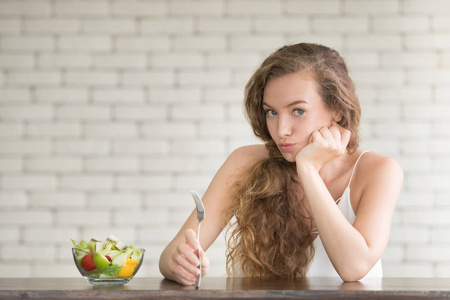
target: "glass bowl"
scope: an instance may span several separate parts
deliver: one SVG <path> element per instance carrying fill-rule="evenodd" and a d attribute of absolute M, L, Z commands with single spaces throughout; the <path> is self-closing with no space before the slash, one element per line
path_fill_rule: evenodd
<path fill-rule="evenodd" d="M 145 253 L 145 249 L 139 248 L 141 255 L 140 259 L 138 259 L 139 263 L 134 266 L 134 270 L 130 276 L 124 277 L 118 276 L 124 274 L 120 274 L 115 275 L 105 274 L 105 269 L 101 271 L 97 269 L 90 271 L 86 271 L 81 265 L 81 259 L 77 258 L 77 252 L 80 253 L 76 248 L 72 248 L 73 259 L 78 270 L 84 279 L 85 278 L 91 285 L 122 285 L 128 283 L 137 273 L 142 265 Z"/>

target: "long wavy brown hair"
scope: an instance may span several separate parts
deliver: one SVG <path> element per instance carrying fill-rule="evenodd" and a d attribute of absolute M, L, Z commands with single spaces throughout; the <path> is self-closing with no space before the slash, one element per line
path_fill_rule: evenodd
<path fill-rule="evenodd" d="M 231 220 L 227 232 L 228 241 L 227 258 L 227 276 L 272 277 L 281 277 L 292 278 L 305 276 L 310 262 L 314 255 L 313 241 L 315 236 L 312 232 L 312 220 L 310 212 L 306 209 L 305 198 L 296 171 L 295 164 L 285 160 L 271 137 L 266 124 L 266 116 L 262 105 L 265 85 L 271 79 L 301 71 L 308 71 L 316 79 L 319 94 L 328 110 L 341 113 L 342 118 L 337 124 L 351 131 L 351 139 L 347 147 L 349 152 L 355 151 L 359 145 L 358 133 L 361 111 L 357 96 L 345 62 L 338 52 L 322 45 L 306 43 L 284 46 L 270 55 L 255 72 L 246 85 L 244 105 L 248 119 L 255 135 L 264 142 L 269 154 L 267 158 L 248 165 L 232 186 L 230 192 L 231 204 L 225 212 L 226 219 Z"/>

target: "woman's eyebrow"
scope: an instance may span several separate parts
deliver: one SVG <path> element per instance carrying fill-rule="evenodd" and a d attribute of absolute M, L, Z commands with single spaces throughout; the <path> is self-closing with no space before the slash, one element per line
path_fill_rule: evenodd
<path fill-rule="evenodd" d="M 296 106 L 294 105 L 300 104 L 304 104 L 309 105 L 309 103 L 305 100 L 297 100 L 287 105 L 287 107 Z M 266 106 L 271 108 L 273 107 L 269 105 L 264 101 L 262 102 L 263 106 Z"/>

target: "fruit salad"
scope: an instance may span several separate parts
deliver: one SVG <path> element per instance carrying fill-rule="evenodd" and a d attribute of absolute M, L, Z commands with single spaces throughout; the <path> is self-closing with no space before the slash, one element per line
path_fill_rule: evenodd
<path fill-rule="evenodd" d="M 123 278 L 131 278 L 140 266 L 143 256 L 144 249 L 135 248 L 131 245 L 126 245 L 116 237 L 111 234 L 103 243 L 99 238 L 95 237 L 91 238 L 89 242 L 82 240 L 78 243 L 72 239 L 72 243 L 74 244 L 75 257 L 74 257 L 79 269 L 82 274 L 90 278 L 108 279 Z"/>

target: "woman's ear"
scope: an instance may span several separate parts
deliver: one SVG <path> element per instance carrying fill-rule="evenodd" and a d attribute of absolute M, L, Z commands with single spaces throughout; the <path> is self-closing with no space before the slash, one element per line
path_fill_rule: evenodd
<path fill-rule="evenodd" d="M 334 114 L 333 121 L 336 121 L 334 122 L 339 123 L 341 121 L 343 117 L 342 113 L 338 112 L 335 112 Z"/>

